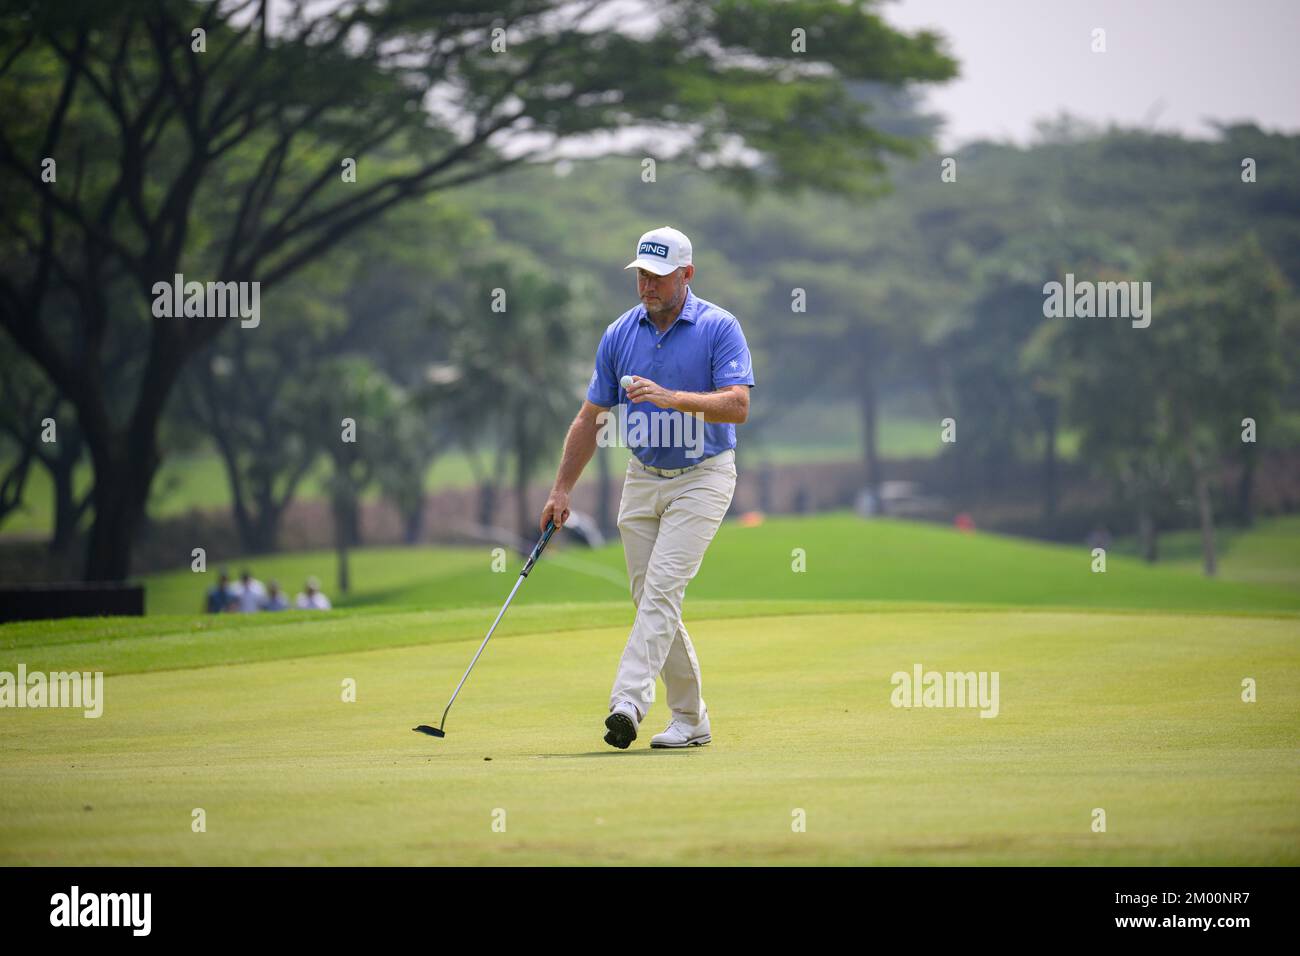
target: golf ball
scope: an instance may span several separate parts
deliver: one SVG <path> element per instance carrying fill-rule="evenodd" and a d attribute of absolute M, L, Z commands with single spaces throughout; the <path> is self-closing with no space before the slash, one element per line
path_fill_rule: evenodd
<path fill-rule="evenodd" d="M 620 384 L 625 391 L 633 385 L 633 376 L 629 375 L 625 375 L 620 379 Z"/>

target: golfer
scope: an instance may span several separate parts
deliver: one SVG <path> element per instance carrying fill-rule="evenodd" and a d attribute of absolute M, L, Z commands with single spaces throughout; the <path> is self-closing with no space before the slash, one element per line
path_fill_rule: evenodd
<path fill-rule="evenodd" d="M 556 480 L 541 516 L 542 529 L 552 518 L 560 528 L 569 517 L 570 494 L 602 436 L 609 436 L 609 409 L 618 404 L 626 420 L 626 444 L 634 450 L 627 469 L 618 518 L 636 616 L 614 680 L 604 740 L 623 750 L 633 742 L 654 696 L 655 678 L 662 675 L 671 716 L 667 729 L 650 740 L 653 748 L 697 746 L 710 743 L 711 734 L 696 654 L 680 614 L 684 594 L 731 503 L 735 487 L 735 425 L 746 422 L 753 377 L 750 354 L 739 323 L 729 312 L 692 294 L 689 284 L 695 273 L 690 240 L 676 229 L 664 227 L 643 234 L 635 258 L 626 268 L 635 269 L 639 304 L 609 325 L 601 338 L 586 399 L 568 431 Z"/>

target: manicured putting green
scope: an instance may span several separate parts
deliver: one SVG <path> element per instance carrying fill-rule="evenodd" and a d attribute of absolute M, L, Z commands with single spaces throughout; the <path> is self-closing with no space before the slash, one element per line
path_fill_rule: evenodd
<path fill-rule="evenodd" d="M 417 723 L 435 721 L 481 636 L 482 611 L 250 618 L 197 630 L 189 619 L 76 623 L 60 639 L 31 627 L 0 631 L 0 667 L 100 666 L 107 670 L 105 713 L 97 721 L 63 709 L 0 712 L 0 864 L 1278 864 L 1300 864 L 1300 761 L 1294 743 L 1300 720 L 1300 623 L 1293 617 L 878 606 L 850 610 L 827 601 L 791 606 L 701 601 L 689 622 L 702 662 L 715 743 L 686 751 L 651 751 L 647 739 L 667 722 L 658 701 L 631 751 L 614 751 L 601 742 L 608 691 L 632 609 L 625 604 L 514 608 L 451 713 L 444 741 L 410 732 Z M 985 720 L 973 709 L 893 708 L 890 676 L 918 664 L 931 671 L 999 671 L 999 716 Z M 1241 701 L 1241 681 L 1257 681 L 1257 703 Z M 340 699 L 348 679 L 356 682 L 356 703 Z M 1106 812 L 1106 832 L 1092 830 L 1096 808 Z M 193 832 L 194 810 L 204 811 L 206 832 Z"/>

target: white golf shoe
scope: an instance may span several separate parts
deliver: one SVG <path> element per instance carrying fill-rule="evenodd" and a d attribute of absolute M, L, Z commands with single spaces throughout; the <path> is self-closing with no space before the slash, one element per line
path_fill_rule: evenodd
<path fill-rule="evenodd" d="M 670 722 L 665 731 L 651 738 L 651 748 L 681 748 L 691 746 L 701 746 L 711 742 L 711 733 L 707 710 L 698 724 L 693 726 L 675 717 Z"/>

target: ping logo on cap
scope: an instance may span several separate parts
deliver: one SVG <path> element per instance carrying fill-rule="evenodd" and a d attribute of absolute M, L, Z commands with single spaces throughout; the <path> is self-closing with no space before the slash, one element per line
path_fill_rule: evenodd
<path fill-rule="evenodd" d="M 641 242 L 638 248 L 638 255 L 646 254 L 656 256 L 666 260 L 668 257 L 668 246 L 664 244 L 649 242 Z"/>

